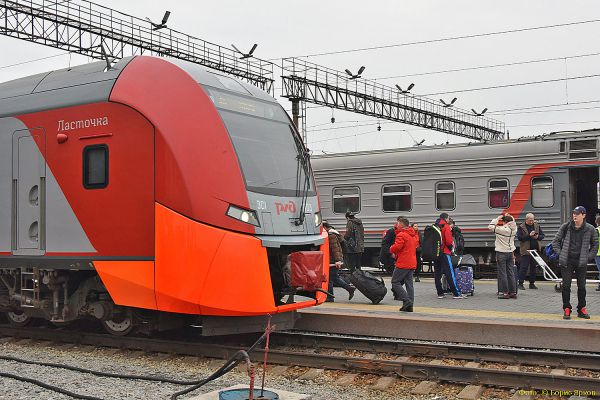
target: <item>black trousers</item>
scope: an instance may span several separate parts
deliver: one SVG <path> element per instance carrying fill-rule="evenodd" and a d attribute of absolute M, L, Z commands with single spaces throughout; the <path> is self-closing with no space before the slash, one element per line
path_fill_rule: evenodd
<path fill-rule="evenodd" d="M 333 294 L 334 286 L 341 287 L 349 292 L 352 287 L 351 285 L 339 276 L 338 269 L 333 266 L 330 266 L 330 271 L 329 281 L 328 292 Z M 333 300 L 333 298 L 328 297 L 328 300 Z"/>
<path fill-rule="evenodd" d="M 352 272 L 357 269 L 360 270 L 361 268 L 360 264 L 361 264 L 362 253 L 347 253 L 346 258 L 346 267 L 350 270 L 348 271 Z"/>
<path fill-rule="evenodd" d="M 530 255 L 521 255 L 519 265 L 519 284 L 523 284 L 526 278 L 529 272 L 529 281 L 532 285 L 536 280 L 536 264 Z"/>
<path fill-rule="evenodd" d="M 571 286 L 573 275 L 575 275 L 577 282 L 577 293 L 578 301 L 577 310 L 580 310 L 586 306 L 586 276 L 587 268 L 585 267 L 561 266 L 562 284 L 562 291 L 563 309 L 566 308 L 573 309 L 570 302 Z"/>
<path fill-rule="evenodd" d="M 456 285 L 454 274 L 454 270 L 449 255 L 443 254 L 435 261 L 434 268 L 434 274 L 435 284 L 438 296 L 440 296 L 444 294 L 441 281 L 442 274 L 445 275 L 450 289 L 454 295 L 454 296 L 458 296 L 460 293 Z"/>
<path fill-rule="evenodd" d="M 423 261 L 421 255 L 422 255 L 422 251 L 420 247 L 418 247 L 416 253 L 417 265 L 416 269 L 414 273 L 414 276 L 418 278 L 422 270 Z"/>

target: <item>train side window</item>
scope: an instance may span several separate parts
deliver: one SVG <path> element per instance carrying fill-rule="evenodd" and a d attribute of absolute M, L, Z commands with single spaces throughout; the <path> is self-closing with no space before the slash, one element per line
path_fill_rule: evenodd
<path fill-rule="evenodd" d="M 455 209 L 455 186 L 454 182 L 450 181 L 445 181 L 443 182 L 437 182 L 435 186 L 436 202 L 436 209 L 446 211 Z"/>
<path fill-rule="evenodd" d="M 86 189 L 98 189 L 105 188 L 108 184 L 108 146 L 104 144 L 98 145 L 86 146 L 83 151 L 83 184 Z"/>
<path fill-rule="evenodd" d="M 343 214 L 349 211 L 349 212 L 358 213 L 360 210 L 360 191 L 358 187 L 345 187 L 341 188 L 333 188 L 333 213 Z"/>
<path fill-rule="evenodd" d="M 412 192 L 411 185 L 407 184 L 397 184 L 393 185 L 385 185 L 382 189 L 382 203 L 384 212 L 410 211 L 412 208 Z"/>
<path fill-rule="evenodd" d="M 531 186 L 531 199 L 533 207 L 540 208 L 545 208 L 554 206 L 553 179 L 551 176 L 532 177 Z"/>
<path fill-rule="evenodd" d="M 488 182 L 488 199 L 490 208 L 504 208 L 508 207 L 510 202 L 510 198 L 509 181 L 506 179 L 495 179 Z"/>

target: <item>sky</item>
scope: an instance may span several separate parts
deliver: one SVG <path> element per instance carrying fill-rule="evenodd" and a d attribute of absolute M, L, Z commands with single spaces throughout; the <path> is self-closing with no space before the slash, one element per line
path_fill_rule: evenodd
<path fill-rule="evenodd" d="M 347 68 L 355 72 L 362 64 L 366 67 L 363 77 L 390 86 L 415 84 L 411 93 L 448 101 L 457 96 L 456 106 L 467 110 L 488 108 L 487 115 L 505 123 L 511 138 L 568 130 L 580 130 L 600 127 L 600 76 L 582 77 L 600 74 L 600 45 L 595 44 L 600 32 L 600 2 L 589 0 L 505 0 L 500 2 L 467 0 L 447 1 L 323 1 L 307 0 L 300 2 L 277 0 L 235 1 L 231 0 L 209 1 L 175 0 L 168 2 L 132 0 L 128 1 L 100 0 L 98 3 L 138 17 L 160 20 L 166 9 L 172 12 L 168 24 L 171 28 L 220 45 L 249 49 L 257 42 L 255 56 L 281 65 L 281 58 L 389 45 L 384 49 L 306 57 L 307 61 L 342 71 Z M 315 154 L 382 149 L 412 146 L 423 139 L 426 145 L 461 142 L 465 139 L 412 126 L 308 104 L 306 124 L 309 149 Z M 91 61 L 85 57 L 67 54 L 60 50 L 0 35 L 0 82 Z M 406 46 L 391 46 L 405 43 L 594 20 L 598 22 Z M 281 96 L 281 83 L 277 79 L 275 95 L 286 110 L 291 111 L 291 103 Z M 440 73 L 435 72 L 512 63 L 522 64 Z M 554 83 L 522 84 L 545 80 L 560 80 Z M 521 85 L 482 90 L 490 86 Z M 280 76 L 282 70 L 275 68 L 275 77 Z M 25 62 L 51 56 L 45 60 Z M 551 61 L 521 63 L 547 59 Z"/>

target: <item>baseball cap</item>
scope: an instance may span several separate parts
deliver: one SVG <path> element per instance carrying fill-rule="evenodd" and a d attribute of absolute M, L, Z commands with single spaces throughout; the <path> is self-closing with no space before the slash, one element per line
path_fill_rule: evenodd
<path fill-rule="evenodd" d="M 574 208 L 572 212 L 574 214 L 587 214 L 586 211 L 586 209 L 582 206 L 578 206 Z"/>

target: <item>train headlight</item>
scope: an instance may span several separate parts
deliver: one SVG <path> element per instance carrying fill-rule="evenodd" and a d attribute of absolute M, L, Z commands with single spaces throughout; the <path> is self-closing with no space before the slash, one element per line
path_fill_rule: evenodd
<path fill-rule="evenodd" d="M 253 225 L 259 227 L 260 225 L 256 211 L 252 210 L 247 210 L 237 207 L 233 205 L 230 205 L 227 211 L 226 215 L 233 218 L 245 223 Z"/>
<path fill-rule="evenodd" d="M 318 227 L 322 222 L 322 217 L 320 211 L 319 211 L 314 214 L 314 222 L 316 227 Z"/>

